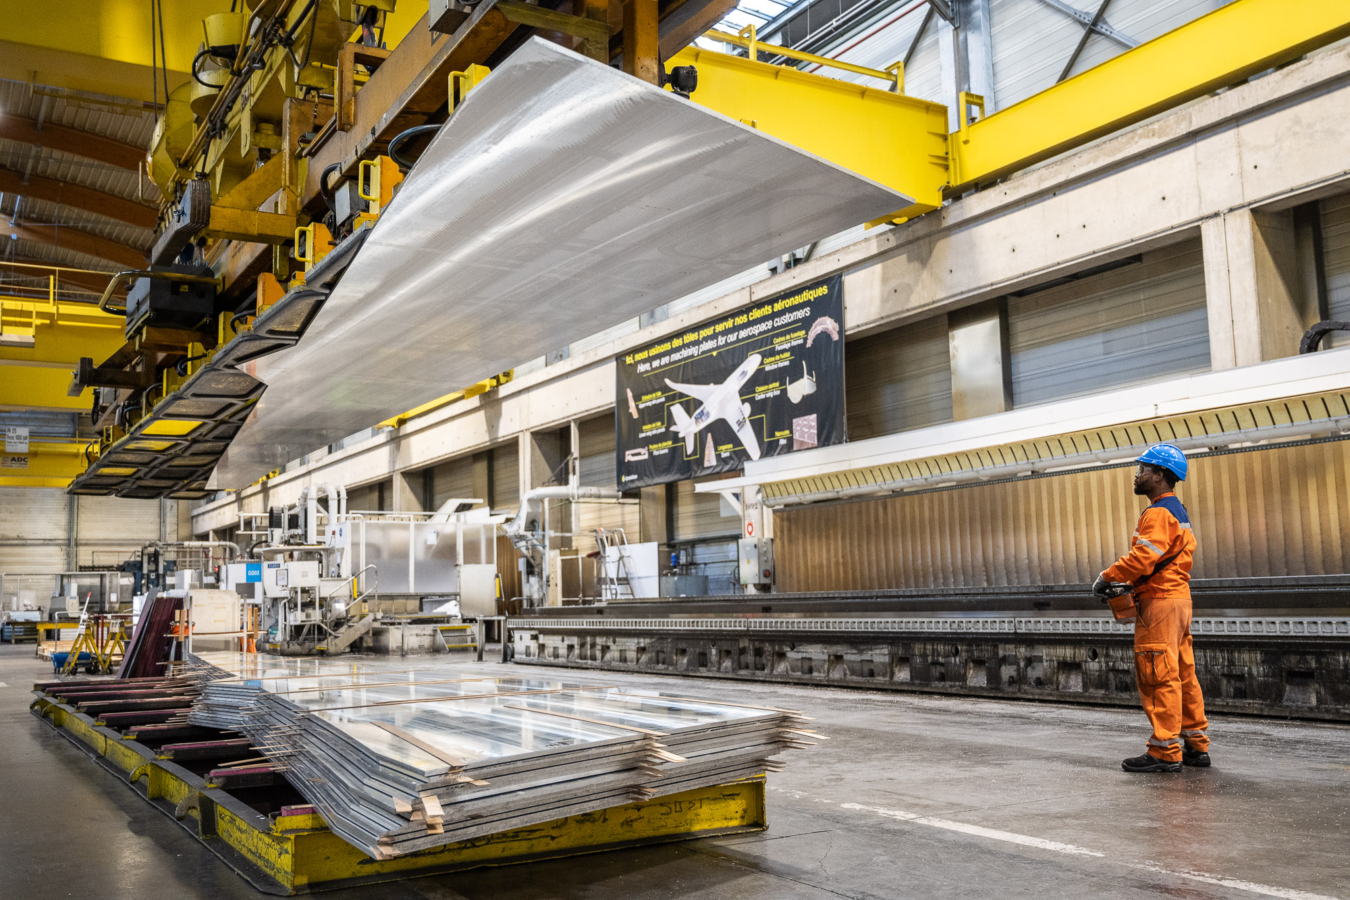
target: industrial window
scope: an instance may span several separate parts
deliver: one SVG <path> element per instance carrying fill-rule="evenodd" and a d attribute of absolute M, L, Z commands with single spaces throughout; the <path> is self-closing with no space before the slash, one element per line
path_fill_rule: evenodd
<path fill-rule="evenodd" d="M 1008 306 L 1014 404 L 1019 407 L 1202 371 L 1211 368 L 1201 245 L 1198 239 L 1142 254 L 1133 262 L 1049 288 L 1008 297 Z"/>
<path fill-rule="evenodd" d="M 1321 222 L 1322 260 L 1330 318 L 1334 320 L 1350 320 L 1350 194 L 1344 194 L 1322 200 L 1320 204 Z"/>
<path fill-rule="evenodd" d="M 945 314 L 847 343 L 845 348 L 847 429 L 849 440 L 859 440 L 952 421 L 952 392 L 947 322 Z"/>

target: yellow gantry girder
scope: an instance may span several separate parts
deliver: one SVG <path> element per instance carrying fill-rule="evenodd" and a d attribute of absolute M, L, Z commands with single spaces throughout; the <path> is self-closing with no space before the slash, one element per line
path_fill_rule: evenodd
<path fill-rule="evenodd" d="M 148 102 L 158 94 L 159 102 L 164 103 L 164 75 L 161 71 L 152 90 L 152 46 L 158 56 L 160 27 L 155 29 L 152 40 L 150 5 L 144 0 L 81 0 L 77 3 L 10 2 L 4 5 L 8 14 L 0 38 L 0 78 L 94 92 Z M 231 10 L 231 0 L 163 2 L 163 46 L 167 59 L 168 80 L 171 90 L 187 80 L 194 55 L 203 39 L 202 18 Z M 156 58 L 156 68 L 164 68 Z"/>
<path fill-rule="evenodd" d="M 989 181 L 1025 167 L 1275 66 L 1289 61 L 1350 34 L 1350 3 L 1345 0 L 1237 0 L 1016 104 L 969 124 L 951 137 L 953 190 Z"/>
<path fill-rule="evenodd" d="M 947 107 L 898 93 L 803 72 L 795 68 L 764 63 L 737 56 L 689 47 L 669 59 L 668 66 L 696 66 L 699 84 L 690 96 L 691 101 L 727 116 L 916 199 L 914 205 L 895 213 L 901 219 L 940 207 L 947 182 Z"/>
<path fill-rule="evenodd" d="M 87 441 L 58 442 L 54 441 L 30 441 L 27 454 L 20 454 L 0 452 L 0 487 L 65 487 L 86 468 L 84 456 Z"/>
<path fill-rule="evenodd" d="M 97 361 L 104 360 L 122 345 L 125 319 L 105 313 L 92 304 L 0 296 L 0 409 L 71 410 L 87 411 L 90 407 L 90 395 L 87 389 L 79 398 L 66 396 L 72 375 L 81 357 L 89 357 Z"/>

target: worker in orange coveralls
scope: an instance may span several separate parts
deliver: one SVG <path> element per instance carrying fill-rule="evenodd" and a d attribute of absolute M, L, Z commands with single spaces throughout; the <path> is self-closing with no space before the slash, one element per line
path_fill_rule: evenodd
<path fill-rule="evenodd" d="M 1163 442 L 1148 449 L 1138 460 L 1133 492 L 1151 500 L 1139 519 L 1130 551 L 1100 575 L 1092 589 L 1103 598 L 1130 585 L 1137 610 L 1134 643 L 1137 682 L 1143 707 L 1154 729 L 1144 754 L 1121 762 L 1126 772 L 1179 772 L 1182 766 L 1210 767 L 1208 727 L 1200 685 L 1196 679 L 1190 626 L 1192 609 L 1189 581 L 1196 542 L 1186 510 L 1172 490 L 1187 475 L 1187 459 L 1179 449 Z"/>

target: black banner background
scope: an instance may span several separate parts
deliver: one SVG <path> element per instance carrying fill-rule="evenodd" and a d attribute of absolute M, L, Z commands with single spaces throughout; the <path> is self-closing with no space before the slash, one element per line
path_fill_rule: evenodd
<path fill-rule="evenodd" d="M 739 470 L 753 456 L 732 422 L 743 417 L 764 457 L 839 443 L 845 439 L 843 350 L 844 318 L 841 274 L 736 310 L 629 352 L 616 358 L 616 460 L 619 489 L 626 490 L 720 472 Z M 725 384 L 706 420 L 685 426 L 697 427 L 692 454 L 678 431 L 677 416 L 696 419 L 706 402 L 667 384 L 667 380 L 678 384 L 707 387 L 706 394 Z M 738 390 L 728 382 L 755 353 L 762 358 Z M 738 396 L 741 409 L 737 411 L 731 397 Z M 671 412 L 678 403 L 684 413 Z"/>

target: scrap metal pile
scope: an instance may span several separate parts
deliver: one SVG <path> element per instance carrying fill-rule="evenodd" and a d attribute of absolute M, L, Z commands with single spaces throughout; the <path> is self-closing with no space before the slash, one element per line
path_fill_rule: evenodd
<path fill-rule="evenodd" d="M 221 653 L 190 656 L 187 674 L 203 688 L 188 719 L 194 724 L 239 731 L 286 770 L 288 780 L 319 810 L 332 830 L 376 859 L 384 859 L 543 822 L 702 787 L 756 778 L 781 766 L 769 757 L 818 739 L 798 712 L 666 696 L 656 692 L 533 678 L 493 677 L 500 667 L 430 664 L 413 670 L 390 663 L 337 664 L 332 661 Z"/>

